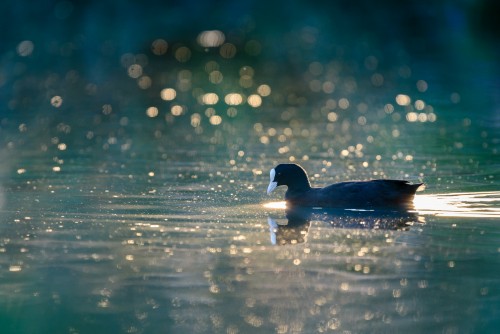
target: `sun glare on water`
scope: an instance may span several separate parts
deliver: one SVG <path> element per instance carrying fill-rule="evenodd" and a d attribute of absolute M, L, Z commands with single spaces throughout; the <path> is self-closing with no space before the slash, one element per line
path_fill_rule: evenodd
<path fill-rule="evenodd" d="M 414 200 L 415 208 L 420 214 L 453 217 L 481 217 L 500 218 L 500 192 L 495 191 L 489 192 L 454 193 L 444 194 L 417 195 Z"/>
<path fill-rule="evenodd" d="M 286 209 L 286 203 L 285 201 L 282 201 L 278 202 L 271 202 L 263 204 L 263 207 L 269 209 L 282 209 L 282 210 Z"/>
<path fill-rule="evenodd" d="M 442 194 L 416 195 L 414 200 L 415 210 L 422 215 L 431 215 L 451 217 L 473 217 L 500 218 L 500 192 L 495 191 L 489 192 L 454 193 Z M 263 208 L 270 209 L 282 210 L 286 209 L 286 202 L 282 201 L 278 202 L 270 202 L 263 204 Z"/>

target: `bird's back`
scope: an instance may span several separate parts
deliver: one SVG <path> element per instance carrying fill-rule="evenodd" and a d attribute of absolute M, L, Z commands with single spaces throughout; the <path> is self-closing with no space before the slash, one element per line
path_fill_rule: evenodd
<path fill-rule="evenodd" d="M 416 191 L 422 184 L 412 184 L 406 181 L 398 180 L 370 180 L 372 181 L 348 182 L 337 183 L 323 188 L 313 188 L 307 193 L 300 195 L 288 194 L 287 198 L 297 205 L 328 207 L 359 208 L 403 208 L 408 209 L 413 208 L 412 202 Z"/>

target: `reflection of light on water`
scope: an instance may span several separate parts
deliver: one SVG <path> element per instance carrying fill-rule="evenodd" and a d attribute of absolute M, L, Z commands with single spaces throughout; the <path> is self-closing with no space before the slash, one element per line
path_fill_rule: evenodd
<path fill-rule="evenodd" d="M 500 192 L 496 191 L 490 192 L 458 193 L 421 195 L 417 195 L 414 200 L 415 208 L 420 214 L 432 214 L 440 216 L 457 217 L 489 217 L 500 218 Z"/>
<path fill-rule="evenodd" d="M 417 195 L 414 200 L 415 210 L 422 214 L 453 217 L 487 217 L 500 218 L 500 192 L 495 191 L 489 192 L 458 193 L 440 194 Z M 263 204 L 264 208 L 282 210 L 286 209 L 286 202 L 281 201 L 279 202 L 271 202 Z"/>
<path fill-rule="evenodd" d="M 262 206 L 268 209 L 286 209 L 286 203 L 285 201 L 281 201 L 279 202 L 272 202 L 266 203 Z"/>

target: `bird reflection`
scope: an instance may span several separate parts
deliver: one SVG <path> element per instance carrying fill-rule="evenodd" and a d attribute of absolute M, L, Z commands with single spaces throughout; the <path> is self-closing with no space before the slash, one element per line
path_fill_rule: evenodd
<path fill-rule="evenodd" d="M 416 212 L 404 210 L 395 211 L 373 210 L 354 210 L 315 208 L 294 207 L 286 209 L 285 214 L 286 224 L 278 224 L 275 219 L 268 217 L 268 223 L 270 227 L 270 233 L 271 243 L 277 245 L 298 244 L 306 242 L 312 220 L 328 224 L 332 227 L 336 228 L 386 230 L 407 230 L 414 223 L 419 222 L 419 218 Z"/>

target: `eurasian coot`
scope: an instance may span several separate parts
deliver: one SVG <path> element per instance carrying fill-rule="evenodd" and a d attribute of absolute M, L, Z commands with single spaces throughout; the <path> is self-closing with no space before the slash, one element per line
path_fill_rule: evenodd
<path fill-rule="evenodd" d="M 407 181 L 401 180 L 391 180 L 381 179 L 368 181 L 350 182 L 343 182 L 330 185 L 323 188 L 315 188 L 311 187 L 307 174 L 303 168 L 296 164 L 281 164 L 270 170 L 270 183 L 266 192 L 269 194 L 277 187 L 283 185 L 289 186 L 284 196 L 288 206 L 321 207 L 363 209 L 382 208 L 413 209 L 413 200 L 415 193 L 422 183 L 413 184 Z"/>

